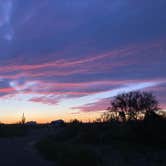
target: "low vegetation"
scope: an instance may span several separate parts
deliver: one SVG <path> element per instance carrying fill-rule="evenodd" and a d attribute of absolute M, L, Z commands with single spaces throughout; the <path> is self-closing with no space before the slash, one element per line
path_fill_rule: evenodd
<path fill-rule="evenodd" d="M 57 142 L 52 138 L 48 138 L 41 141 L 36 145 L 39 151 L 44 155 L 46 159 L 48 159 L 56 161 L 59 165 L 64 166 L 84 166 L 88 163 L 89 165 L 98 166 L 100 165 L 100 160 L 97 153 L 93 148 L 86 146 L 76 144 L 72 144 L 61 142 Z"/>
<path fill-rule="evenodd" d="M 76 120 L 72 121 L 61 128 L 57 129 L 56 133 L 42 140 L 36 144 L 36 146 L 40 153 L 47 159 L 56 161 L 61 166 L 90 165 L 97 166 L 116 165 L 114 166 L 125 165 L 142 165 L 140 164 L 149 165 L 166 165 L 166 160 L 164 156 L 166 148 L 165 142 L 166 138 L 166 119 L 155 112 L 159 110 L 158 103 L 154 96 L 150 93 L 140 92 L 131 92 L 127 94 L 120 94 L 111 102 L 111 106 L 106 113 L 103 114 L 100 119 L 93 123 L 82 123 Z M 140 114 L 143 114 L 143 118 L 140 118 Z"/>
<path fill-rule="evenodd" d="M 27 132 L 27 128 L 24 126 L 19 124 L 15 124 L 5 125 L 1 124 L 0 127 L 0 137 L 12 137 L 25 136 Z"/>
<path fill-rule="evenodd" d="M 156 121 L 129 121 L 124 123 L 118 122 L 111 122 L 100 123 L 86 124 L 82 123 L 78 124 L 67 124 L 65 127 L 57 129 L 59 130 L 54 136 L 54 134 L 40 141 L 36 146 L 40 153 L 47 159 L 56 161 L 60 166 L 71 165 L 75 166 L 76 165 L 87 165 L 87 163 L 94 163 L 92 165 L 98 165 L 102 166 L 108 165 L 107 162 L 117 162 L 111 155 L 115 155 L 117 160 L 122 160 L 121 163 L 116 165 L 123 165 L 125 163 L 132 163 L 136 158 L 130 158 L 130 155 L 134 154 L 139 155 L 141 159 L 138 163 L 141 164 L 143 158 L 147 160 L 147 155 L 152 154 L 152 156 L 157 153 L 159 154 L 155 162 L 153 158 L 148 159 L 147 163 L 148 165 L 151 159 L 157 166 L 159 159 L 161 163 L 166 164 L 166 160 L 165 157 L 162 157 L 163 151 L 165 155 L 166 144 L 165 146 L 166 134 L 166 119 L 161 119 Z M 117 151 L 124 153 L 117 159 L 116 153 Z"/>

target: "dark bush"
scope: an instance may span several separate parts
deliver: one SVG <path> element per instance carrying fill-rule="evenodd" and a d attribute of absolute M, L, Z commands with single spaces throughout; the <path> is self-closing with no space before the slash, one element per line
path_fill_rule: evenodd
<path fill-rule="evenodd" d="M 58 142 L 65 142 L 70 140 L 77 136 L 79 130 L 77 129 L 79 128 L 68 126 L 70 127 L 66 127 L 61 130 L 55 134 L 57 135 L 54 136 L 54 140 Z"/>
<path fill-rule="evenodd" d="M 27 128 L 26 127 L 22 125 L 13 124 L 11 125 L 1 125 L 0 128 L 0 137 L 9 137 L 24 136 L 26 134 L 27 130 Z"/>
<path fill-rule="evenodd" d="M 88 164 L 88 165 L 99 166 L 101 165 L 101 161 L 99 156 L 96 152 L 96 151 L 88 147 L 72 144 L 62 143 L 57 143 L 53 140 L 49 139 L 47 139 L 40 141 L 36 146 L 39 151 L 45 158 L 50 160 L 57 161 L 59 165 L 64 166 L 84 166 Z"/>
<path fill-rule="evenodd" d="M 101 134 L 100 130 L 88 128 L 87 128 L 85 129 L 84 129 L 80 131 L 78 136 L 75 142 L 77 143 L 84 144 L 92 144 L 92 145 L 96 144 L 100 144 L 101 142 L 101 136 L 102 132 Z"/>

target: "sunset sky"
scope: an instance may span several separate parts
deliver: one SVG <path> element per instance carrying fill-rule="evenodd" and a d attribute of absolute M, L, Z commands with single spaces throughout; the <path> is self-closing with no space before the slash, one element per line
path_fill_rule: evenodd
<path fill-rule="evenodd" d="M 76 118 L 86 121 L 96 119 L 109 105 L 111 98 L 122 92 L 137 90 L 151 91 L 156 95 L 162 109 L 166 109 L 166 5 L 166 0 L 139 0 L 135 1 L 131 0 L 0 0 L 0 122 L 11 123 L 19 121 L 24 111 L 27 121 L 34 120 L 38 122 L 48 122 L 52 120 L 61 119 L 68 120 Z"/>

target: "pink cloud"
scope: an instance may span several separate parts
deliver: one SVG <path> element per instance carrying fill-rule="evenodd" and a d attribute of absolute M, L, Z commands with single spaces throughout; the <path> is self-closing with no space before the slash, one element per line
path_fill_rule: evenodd
<path fill-rule="evenodd" d="M 104 111 L 109 107 L 110 103 L 110 99 L 103 99 L 95 103 L 89 104 L 83 106 L 71 108 L 73 109 L 77 109 L 83 112 L 93 112 L 94 111 L 95 112 L 100 111 Z"/>
<path fill-rule="evenodd" d="M 42 97 L 35 97 L 30 99 L 29 101 L 36 102 L 37 103 L 41 103 L 51 105 L 56 105 L 59 101 L 59 100 L 53 97 L 50 97 L 44 96 Z"/>
<path fill-rule="evenodd" d="M 114 64 L 109 62 L 111 61 L 108 58 L 120 56 L 121 57 L 125 57 L 125 56 L 133 54 L 132 56 L 141 51 L 141 50 L 148 49 L 156 48 L 160 47 L 163 43 L 161 42 L 157 42 L 159 43 L 153 43 L 133 45 L 127 46 L 129 47 L 122 48 L 104 53 L 98 54 L 92 54 L 88 57 L 84 58 L 65 60 L 66 59 L 60 59 L 43 63 L 37 64 L 32 64 L 14 65 L 13 63 L 13 59 L 9 66 L 2 66 L 4 67 L 0 69 L 0 72 L 4 73 L 18 71 L 24 72 L 35 77 L 36 75 L 40 76 L 42 74 L 34 73 L 35 71 L 39 72 L 41 70 L 55 69 L 57 70 L 51 71 L 45 71 L 46 73 L 51 74 L 56 73 L 53 75 L 60 75 L 64 76 L 68 75 L 77 74 L 80 72 L 85 72 L 85 73 L 89 71 L 91 72 L 96 66 L 96 72 L 99 65 L 101 69 L 108 64 L 108 66 L 106 69 L 114 67 L 119 66 L 127 65 L 132 62 L 131 60 L 119 62 Z M 100 62 L 102 60 L 106 60 L 105 62 L 106 64 L 102 66 Z M 15 61 L 19 62 L 18 61 L 17 58 Z M 77 67 L 78 71 L 77 73 L 76 69 Z M 58 70 L 58 72 L 55 71 Z"/>
<path fill-rule="evenodd" d="M 16 91 L 12 88 L 10 87 L 6 88 L 0 88 L 0 93 L 7 93 L 5 94 L 11 93 Z"/>

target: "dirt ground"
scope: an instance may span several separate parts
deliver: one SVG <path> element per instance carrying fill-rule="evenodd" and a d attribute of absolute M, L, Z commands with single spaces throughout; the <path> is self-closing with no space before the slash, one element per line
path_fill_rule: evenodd
<path fill-rule="evenodd" d="M 48 131 L 48 129 L 39 129 L 35 130 L 31 130 L 29 131 L 27 136 L 22 137 L 8 138 L 0 138 L 0 166 L 52 166 L 54 165 L 55 166 L 55 163 L 54 163 L 44 160 L 36 150 L 34 147 L 34 144 L 43 137 L 50 133 L 52 131 Z"/>

